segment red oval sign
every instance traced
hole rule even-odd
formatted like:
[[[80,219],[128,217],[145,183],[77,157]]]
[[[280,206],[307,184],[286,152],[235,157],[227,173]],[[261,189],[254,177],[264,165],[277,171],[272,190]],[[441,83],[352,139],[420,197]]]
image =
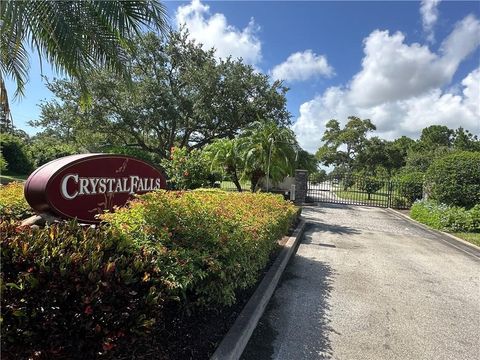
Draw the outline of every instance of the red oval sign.
[[[30,175],[25,184],[24,190],[26,199],[33,209],[39,212],[47,212],[65,218],[77,218],[80,222],[93,223],[100,222],[95,216],[107,210],[112,211],[114,206],[122,206],[136,194],[142,194],[153,190],[166,188],[166,179],[162,172],[145,162],[128,156],[104,154],[83,154],[64,157],[45,164]]]

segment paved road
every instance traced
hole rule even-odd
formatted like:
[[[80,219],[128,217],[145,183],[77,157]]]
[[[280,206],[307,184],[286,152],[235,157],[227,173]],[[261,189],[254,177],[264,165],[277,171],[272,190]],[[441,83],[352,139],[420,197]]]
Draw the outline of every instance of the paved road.
[[[294,360],[309,359],[368,360],[381,359],[480,360],[480,256],[478,251],[467,251],[453,246],[436,235],[378,208],[325,204],[318,207],[306,207],[302,213],[310,222],[296,254],[287,269],[267,309],[244,352],[243,359],[277,359]]]

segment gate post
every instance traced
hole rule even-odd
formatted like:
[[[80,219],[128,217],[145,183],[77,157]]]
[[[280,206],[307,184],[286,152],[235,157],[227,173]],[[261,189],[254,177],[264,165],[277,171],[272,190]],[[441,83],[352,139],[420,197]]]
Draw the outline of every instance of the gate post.
[[[295,170],[295,204],[300,205],[304,204],[306,199],[307,191],[308,171],[306,170]]]

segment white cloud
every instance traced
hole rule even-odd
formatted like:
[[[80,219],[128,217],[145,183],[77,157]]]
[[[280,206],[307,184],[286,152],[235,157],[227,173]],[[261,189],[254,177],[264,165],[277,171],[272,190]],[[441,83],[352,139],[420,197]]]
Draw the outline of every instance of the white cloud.
[[[320,145],[326,122],[334,117],[344,124],[350,114],[371,120],[377,127],[376,135],[388,139],[393,139],[403,135],[418,137],[424,127],[435,124],[440,124],[455,128],[460,126],[480,134],[480,67],[472,71],[458,84],[451,84],[451,80],[461,62],[480,46],[480,22],[473,16],[468,16],[456,24],[452,32],[443,42],[438,53],[431,52],[428,47],[417,44],[406,45],[404,35],[400,33],[390,34],[386,31],[375,30],[364,41],[364,55],[361,71],[345,86],[330,87],[325,92],[300,106],[300,115],[293,127],[301,146],[314,153]]]
[[[349,95],[352,102],[362,106],[375,106],[390,101],[395,101],[422,94],[427,91],[438,88],[450,83],[460,63],[477,48],[480,43],[480,22],[475,17],[470,15],[458,23],[450,35],[445,39],[441,45],[439,54],[431,52],[428,47],[417,43],[409,45],[405,43],[405,36],[400,32],[390,35],[388,31],[374,30],[364,41],[364,50],[365,56],[362,61],[362,70],[355,75],[350,85]]]
[[[455,129],[461,126],[474,132],[480,132],[480,67],[467,75],[461,82],[462,92],[457,94],[437,89],[430,90],[419,96],[369,107],[362,107],[351,102],[348,96],[349,88],[331,87],[322,94],[300,106],[300,115],[293,127],[301,146],[311,152],[315,152],[321,144],[321,138],[325,129],[325,125],[330,119],[334,118],[344,124],[348,116],[355,115],[361,118],[369,118],[377,127],[375,134],[383,138],[392,140],[402,135],[418,137],[422,129],[427,126],[437,124],[445,125]]]
[[[438,5],[440,2],[440,0],[421,0],[420,12],[422,16],[422,21],[423,29],[427,36],[427,40],[433,43],[435,39],[433,30],[434,26],[437,21],[438,17]]]
[[[274,67],[271,72],[273,78],[276,79],[292,82],[297,81],[304,81],[315,77],[322,76],[330,77],[334,74],[334,70],[328,63],[327,58],[323,55],[317,55],[311,50],[305,50],[307,51],[293,53],[288,57],[286,61]]]
[[[259,29],[252,18],[244,29],[238,29],[228,23],[227,18],[222,14],[216,13],[211,16],[208,5],[202,4],[200,0],[193,0],[190,4],[178,7],[175,16],[175,20],[178,26],[185,25],[189,31],[192,38],[203,45],[204,49],[209,49],[213,47],[216,49],[216,55],[220,58],[225,58],[231,55],[234,58],[242,58],[247,64],[256,65],[262,60],[261,43],[256,34]]]

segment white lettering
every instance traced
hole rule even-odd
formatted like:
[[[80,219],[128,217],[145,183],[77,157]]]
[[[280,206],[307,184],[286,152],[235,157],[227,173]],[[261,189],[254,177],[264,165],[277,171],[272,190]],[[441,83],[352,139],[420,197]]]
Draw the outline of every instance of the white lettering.
[[[97,178],[90,178],[89,181],[92,188],[91,193],[92,194],[97,194],[96,188],[99,182],[99,179]]]
[[[101,193],[105,193],[106,191],[106,180],[108,179],[102,178],[99,181],[98,192]]]
[[[88,186],[89,182],[88,178],[80,178],[80,188],[79,195],[90,194],[89,189],[88,191]]]
[[[130,185],[131,183],[130,192],[128,193],[132,194],[136,192],[134,191],[137,191],[137,186],[136,184],[139,179],[139,177],[137,176],[130,176]]]
[[[116,184],[115,191],[117,193],[123,192],[124,191],[122,187],[122,182],[119,180],[121,179],[119,179]]]
[[[108,193],[127,193],[131,194],[155,190],[161,188],[161,178],[141,178],[138,176],[133,176],[122,178],[107,178],[81,177],[77,174],[68,174],[61,180],[60,189],[61,194],[66,200],[71,200],[81,195],[92,195]],[[72,191],[71,182],[76,183],[76,189]],[[70,192],[68,190],[70,184]]]
[[[78,195],[78,191],[76,191],[71,195],[68,193],[67,188],[67,184],[70,179],[72,179],[76,182],[74,183],[78,183],[78,178],[79,178],[78,174],[69,174],[62,179],[61,188],[61,193],[64,198],[68,200],[72,200],[73,199]]]
[[[113,182],[116,180],[113,178],[109,178],[105,180],[108,184],[108,192],[111,193],[113,192]]]

